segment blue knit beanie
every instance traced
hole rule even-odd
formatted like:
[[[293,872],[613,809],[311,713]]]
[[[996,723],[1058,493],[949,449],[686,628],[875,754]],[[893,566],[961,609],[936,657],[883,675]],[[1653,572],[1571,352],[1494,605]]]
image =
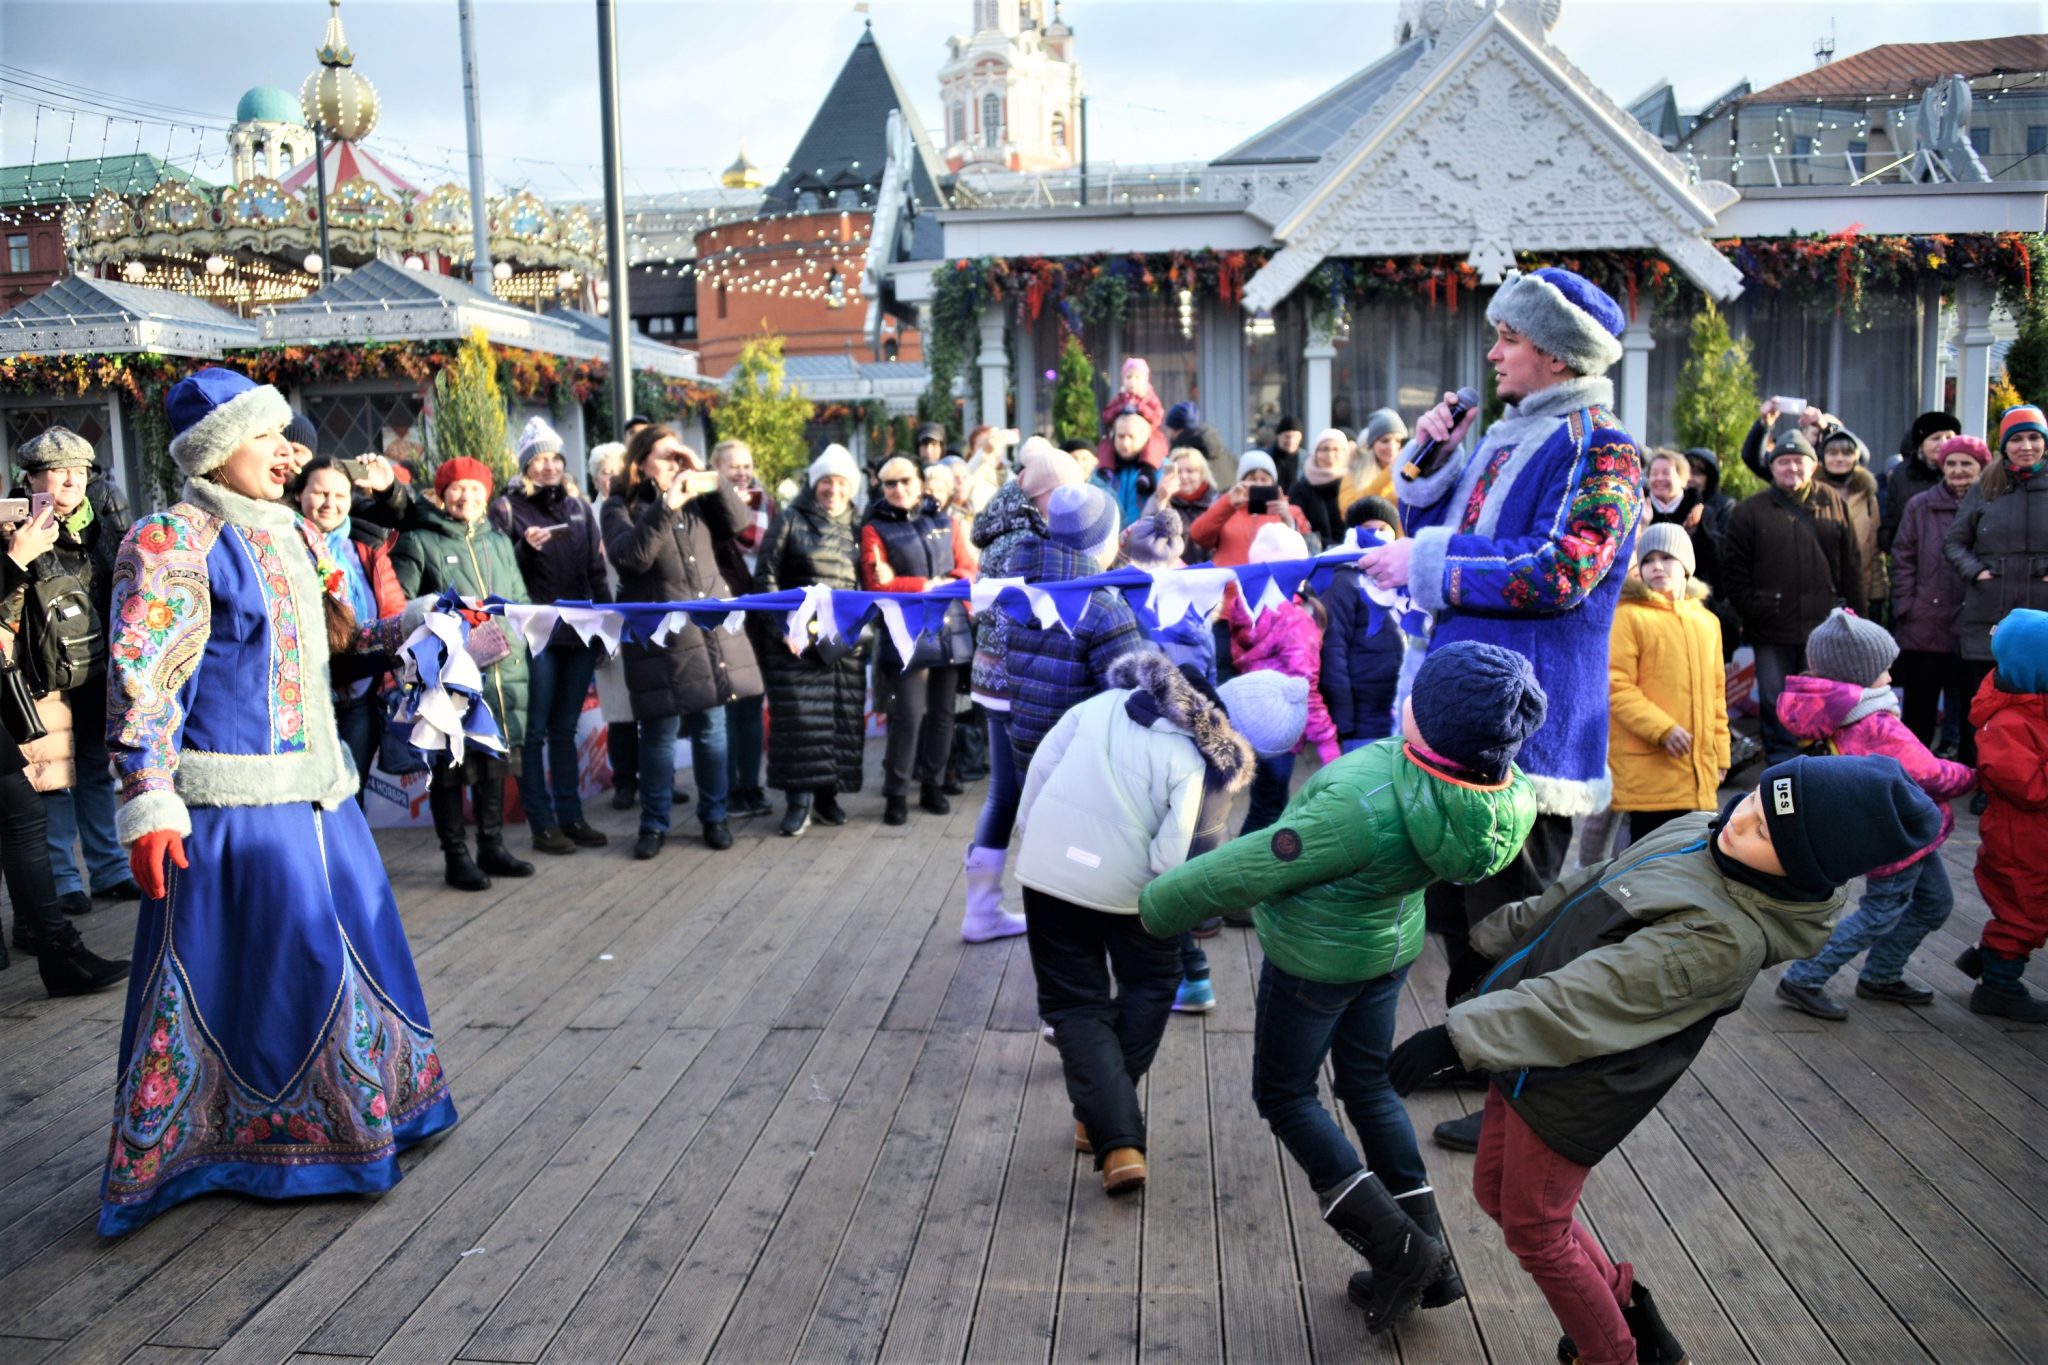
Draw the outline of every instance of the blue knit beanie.
[[[2048,693],[2048,612],[2033,609],[2017,608],[2010,611],[1994,628],[1991,639],[1992,652],[2000,680],[2012,690],[2023,693]]]
[[[1427,748],[1494,783],[1505,779],[1522,743],[1544,723],[1548,700],[1528,660],[1518,653],[1479,641],[1458,641],[1431,650],[1413,682],[1412,698],[1416,725]]]
[[[1047,512],[1050,541],[1101,559],[1115,545],[1119,534],[1117,506],[1105,491],[1091,484],[1077,484],[1057,488],[1049,501]]]
[[[1942,817],[1940,809],[1905,772],[1896,759],[1881,755],[1799,756],[1764,770],[1759,793],[1772,842],[1788,880],[1805,892],[1825,893],[1886,864],[1895,863],[1930,845],[1940,833]]]
[[[1184,400],[1173,405],[1165,414],[1163,420],[1163,427],[1170,431],[1184,431],[1199,425],[1202,419],[1198,406],[1192,401]]]

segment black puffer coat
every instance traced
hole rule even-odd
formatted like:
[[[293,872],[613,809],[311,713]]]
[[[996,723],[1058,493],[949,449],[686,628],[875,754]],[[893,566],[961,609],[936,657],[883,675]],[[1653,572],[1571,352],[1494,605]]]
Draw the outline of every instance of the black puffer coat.
[[[867,685],[862,661],[849,645],[831,649],[829,658],[812,645],[796,656],[778,641],[762,651],[770,718],[766,784],[778,790],[851,793],[861,790]],[[819,584],[844,589],[857,588],[857,529],[851,505],[837,517],[828,517],[808,488],[781,509],[763,537],[753,585],[759,593]]]
[[[1980,662],[1991,661],[1991,628],[2017,607],[2048,610],[2048,466],[2042,466],[2027,480],[2013,485],[1995,499],[1986,501],[1982,479],[1968,491],[1943,540],[1947,559],[1964,581],[1964,604],[1957,622],[1963,658]],[[1980,581],[1978,574],[1988,571],[1995,576]]]
[[[604,502],[600,518],[606,552],[619,578],[618,599],[622,602],[669,602],[725,596],[726,589],[715,558],[715,543],[732,537],[747,515],[744,501],[722,480],[716,493],[693,496],[680,508],[670,508],[650,482]],[[622,646],[623,668],[636,722],[707,710],[741,698],[763,695],[762,676],[745,634],[687,624],[672,632],[661,646],[628,642]]]

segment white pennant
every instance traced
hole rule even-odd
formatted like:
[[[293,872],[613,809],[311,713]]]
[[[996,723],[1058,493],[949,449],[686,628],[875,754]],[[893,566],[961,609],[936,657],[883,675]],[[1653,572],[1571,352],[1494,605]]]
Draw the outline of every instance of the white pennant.
[[[904,616],[902,604],[884,597],[877,600],[876,604],[884,624],[897,651],[897,657],[902,660],[910,659],[914,651],[914,638],[909,630]]]
[[[1204,621],[1211,618],[1219,606],[1229,584],[1236,579],[1232,569],[1209,566],[1191,566],[1154,575],[1152,593],[1147,603],[1163,626],[1177,625],[1194,609]]]
[[[971,611],[976,615],[994,608],[1000,593],[1009,587],[1022,588],[1026,585],[1021,578],[984,578],[973,581],[970,586],[970,599]]]
[[[802,601],[789,612],[784,640],[793,653],[800,653],[811,642],[807,629],[815,621],[818,639],[833,639],[839,636],[831,589],[826,585],[812,584],[804,587]]]

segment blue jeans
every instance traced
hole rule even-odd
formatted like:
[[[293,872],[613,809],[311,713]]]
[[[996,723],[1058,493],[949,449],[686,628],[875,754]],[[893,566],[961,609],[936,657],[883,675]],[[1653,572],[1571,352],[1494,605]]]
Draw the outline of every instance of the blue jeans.
[[[989,738],[989,771],[987,795],[973,838],[973,846],[1001,851],[1009,847],[1021,794],[1009,739],[1008,712],[988,708],[986,712]]]
[[[1239,834],[1250,834],[1274,824],[1283,812],[1288,800],[1296,755],[1289,753],[1276,756],[1257,755],[1247,813]]]
[[[1429,1183],[1407,1112],[1387,1078],[1386,1065],[1393,1039],[1395,1012],[1407,967],[1369,981],[1333,984],[1313,982],[1290,974],[1267,961],[1262,968],[1256,1003],[1252,1087],[1257,1109],[1320,1194],[1333,1190],[1362,1168],[1377,1174],[1390,1193],[1401,1194]],[[1334,1062],[1334,1095],[1342,1103],[1365,1148],[1365,1167],[1316,1092],[1320,1069],[1326,1055]]]
[[[676,743],[679,735],[691,739],[698,819],[706,825],[727,820],[728,765],[725,707],[717,705],[709,710],[638,722],[641,829],[667,833],[671,827]]]
[[[1767,761],[1774,764],[1794,756],[1800,751],[1800,742],[1779,722],[1776,707],[1788,674],[1802,672],[1805,667],[1805,650],[1803,645],[1754,644],[1753,648],[1761,717],[1761,734]]]
[[[380,695],[373,689],[358,696],[343,696],[336,702],[336,725],[340,741],[353,760],[359,781],[356,798],[360,809],[366,800],[368,776],[376,756],[383,723]]]
[[[72,712],[76,777],[70,790],[42,793],[47,825],[46,841],[56,892],[60,897],[84,890],[83,876],[72,852],[74,843],[81,845],[93,890],[105,890],[131,878],[127,857],[116,836],[115,789],[106,744],[104,680],[97,678],[65,695]]]
[[[530,655],[526,733],[519,782],[521,798],[530,827],[534,833],[582,822],[583,814],[579,788],[580,770],[577,730],[600,658],[600,646],[578,642],[552,645]]]
[[[1833,974],[1866,948],[1869,952],[1859,978],[1876,986],[1898,982],[1914,949],[1949,917],[1953,904],[1951,884],[1939,852],[1933,850],[1899,873],[1868,879],[1857,909],[1839,922],[1818,955],[1789,965],[1783,978],[1796,986],[1823,987]]]
[[[764,751],[764,697],[756,696],[727,703],[725,707],[729,762],[728,791],[762,791],[762,763]]]
[[[1180,958],[1182,979],[1190,981],[1207,980],[1211,974],[1210,965],[1205,952],[1191,932],[1184,932],[1175,939]]]

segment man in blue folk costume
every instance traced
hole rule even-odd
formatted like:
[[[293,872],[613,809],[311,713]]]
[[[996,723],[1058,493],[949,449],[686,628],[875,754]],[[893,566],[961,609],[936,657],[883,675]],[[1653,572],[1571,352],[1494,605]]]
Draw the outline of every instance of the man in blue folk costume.
[[[1436,619],[1430,648],[1471,639],[1513,650],[1529,659],[1550,705],[1545,723],[1525,742],[1518,761],[1533,782],[1539,814],[1519,856],[1495,875],[1464,887],[1441,882],[1427,893],[1429,927],[1443,935],[1456,993],[1470,983],[1469,928],[1508,902],[1541,895],[1560,875],[1575,816],[1606,809],[1612,793],[1607,765],[1609,637],[1636,527],[1640,500],[1641,454],[1613,413],[1613,386],[1604,374],[1620,357],[1625,314],[1604,290],[1569,270],[1546,268],[1507,278],[1486,311],[1497,337],[1487,356],[1506,410],[1471,449],[1461,445],[1477,417],[1477,409],[1453,421],[1452,395],[1417,421],[1416,436],[1395,463],[1395,486],[1407,536],[1365,554],[1361,569],[1381,587],[1401,587]],[[1477,1150],[1477,1113],[1437,1127],[1438,1141],[1462,1150]]]
[[[328,679],[330,649],[393,651],[417,620],[356,623],[346,604],[325,594],[310,541],[282,494],[298,460],[281,432],[292,414],[278,391],[217,367],[185,378],[166,397],[173,459],[188,477],[178,504],[136,522],[120,550],[112,597],[109,744],[120,782],[117,828],[144,896],[120,1049],[117,1106],[103,1186],[100,1232],[125,1234],[175,1203],[216,1189],[274,1198],[385,1190],[400,1179],[396,1153],[456,1122],[408,944],[378,851],[353,797],[359,780],[337,735]]]

